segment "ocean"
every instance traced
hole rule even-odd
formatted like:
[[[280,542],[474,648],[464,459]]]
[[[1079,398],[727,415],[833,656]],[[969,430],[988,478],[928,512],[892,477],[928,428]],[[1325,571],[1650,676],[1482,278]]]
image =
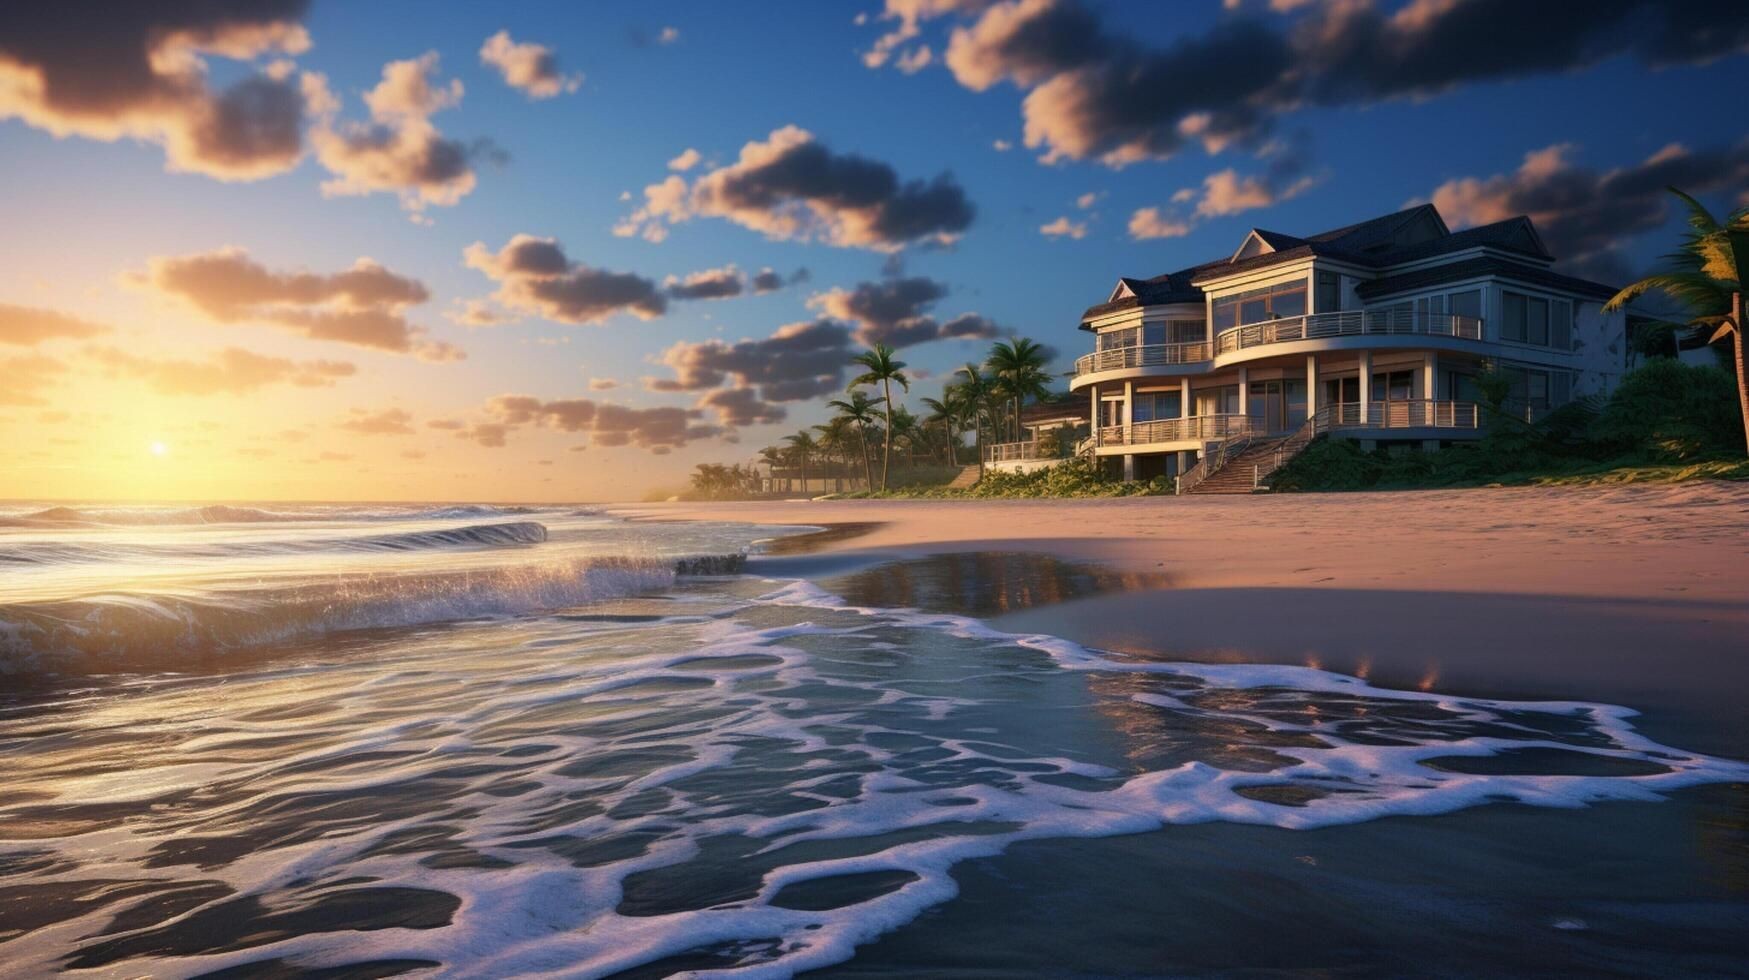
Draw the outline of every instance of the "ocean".
[[[21,978],[74,970],[90,976],[784,977],[821,968],[855,969],[870,946],[969,914],[1000,935],[1004,916],[961,895],[1004,854],[1039,853],[1059,877],[1120,852],[1063,857],[1074,843],[1120,839],[1229,849],[1188,891],[1233,896],[1220,873],[1276,846],[1295,851],[1319,831],[1367,824],[1413,835],[1453,814],[1664,806],[1668,796],[1749,780],[1749,765],[1658,743],[1634,730],[1632,707],[1562,700],[1517,701],[1379,688],[1351,676],[1301,666],[1193,663],[1105,652],[1050,635],[1007,633],[978,618],[994,608],[944,609],[871,568],[861,578],[804,580],[772,553],[796,550],[809,528],[624,521],[597,508],[465,505],[21,506],[0,507],[0,973]],[[993,975],[1058,975],[1066,965],[1017,956],[1028,937],[953,954]],[[1134,906],[1114,913],[1137,944],[1164,943],[1175,925]],[[1076,590],[1138,586],[1085,568],[1062,578]],[[1548,929],[1583,932],[1586,921],[1555,916]],[[1063,930],[1087,909],[1062,907]]]

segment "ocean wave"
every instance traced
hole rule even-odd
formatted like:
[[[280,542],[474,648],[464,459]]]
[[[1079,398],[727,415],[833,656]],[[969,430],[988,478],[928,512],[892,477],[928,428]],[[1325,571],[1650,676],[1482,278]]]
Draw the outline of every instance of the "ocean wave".
[[[547,541],[549,529],[537,522],[508,522],[411,532],[362,536],[257,541],[149,540],[122,543],[69,541],[26,542],[0,548],[0,565],[59,565],[104,562],[134,562],[173,559],[219,559],[328,552],[375,553],[527,546]]]
[[[0,518],[0,526],[25,527],[90,526],[170,526],[216,524],[240,524],[353,520],[445,520],[529,514],[536,511],[529,507],[467,504],[459,505],[361,508],[353,507],[316,507],[282,510],[226,505],[209,505],[187,508],[170,508],[149,506],[80,508],[55,506],[24,514]]]
[[[341,633],[552,611],[665,589],[680,575],[719,574],[738,566],[739,556],[674,559],[636,558],[587,558],[538,561],[469,571],[339,575],[292,585],[262,588],[218,590],[204,594],[106,594],[70,599],[0,606],[0,673],[82,673],[145,669],[178,670],[195,665],[202,658],[246,649],[301,642]]]

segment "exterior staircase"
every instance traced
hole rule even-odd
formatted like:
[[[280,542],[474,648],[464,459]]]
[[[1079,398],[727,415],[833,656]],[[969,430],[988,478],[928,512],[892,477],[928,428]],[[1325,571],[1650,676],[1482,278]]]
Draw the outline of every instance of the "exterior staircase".
[[[976,464],[961,466],[960,472],[947,485],[947,489],[969,489],[978,482],[980,466]]]
[[[1183,481],[1179,492],[1190,494],[1246,494],[1268,490],[1268,479],[1273,473],[1295,457],[1317,436],[1320,426],[1318,418],[1309,419],[1299,430],[1288,435],[1268,438],[1251,438],[1235,452],[1204,453],[1206,462],[1193,471],[1187,486]]]

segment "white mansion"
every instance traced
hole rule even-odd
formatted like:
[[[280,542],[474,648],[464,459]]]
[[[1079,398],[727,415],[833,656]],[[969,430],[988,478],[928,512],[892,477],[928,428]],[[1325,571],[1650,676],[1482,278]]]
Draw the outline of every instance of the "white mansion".
[[[1513,379],[1513,410],[1534,415],[1580,396],[1609,392],[1627,365],[1625,315],[1600,312],[1613,288],[1549,271],[1552,258],[1526,216],[1452,233],[1434,206],[1425,205],[1303,238],[1254,228],[1230,257],[1147,279],[1121,278],[1106,301],[1084,311],[1079,328],[1093,334],[1093,352],[1076,360],[1070,390],[1091,408],[1091,434],[1076,448],[1103,459],[1129,479],[1180,478],[1180,488],[1246,489],[1316,435],[1428,447],[1479,436],[1476,375],[1490,365]]]

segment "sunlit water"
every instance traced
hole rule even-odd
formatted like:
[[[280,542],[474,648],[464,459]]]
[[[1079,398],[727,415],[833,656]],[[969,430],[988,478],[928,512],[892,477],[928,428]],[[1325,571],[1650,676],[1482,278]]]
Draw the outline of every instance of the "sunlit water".
[[[354,975],[780,976],[833,963],[955,895],[954,865],[1028,839],[1102,837],[1215,820],[1297,830],[1400,816],[1425,817],[1498,801],[1566,808],[1604,800],[1655,801],[1684,786],[1749,778],[1749,767],[1652,743],[1633,732],[1628,708],[1568,702],[1505,702],[1376,689],[1350,677],[1297,667],[1157,663],[1116,658],[1053,637],[1005,635],[965,616],[850,604],[813,583],[723,572],[771,528],[626,523],[577,509],[371,508],[37,512],[20,507],[0,517],[0,661],[9,690],[0,713],[0,964],[19,977],[77,968],[93,976],[292,975],[348,966]],[[856,597],[915,598],[877,574]]]

